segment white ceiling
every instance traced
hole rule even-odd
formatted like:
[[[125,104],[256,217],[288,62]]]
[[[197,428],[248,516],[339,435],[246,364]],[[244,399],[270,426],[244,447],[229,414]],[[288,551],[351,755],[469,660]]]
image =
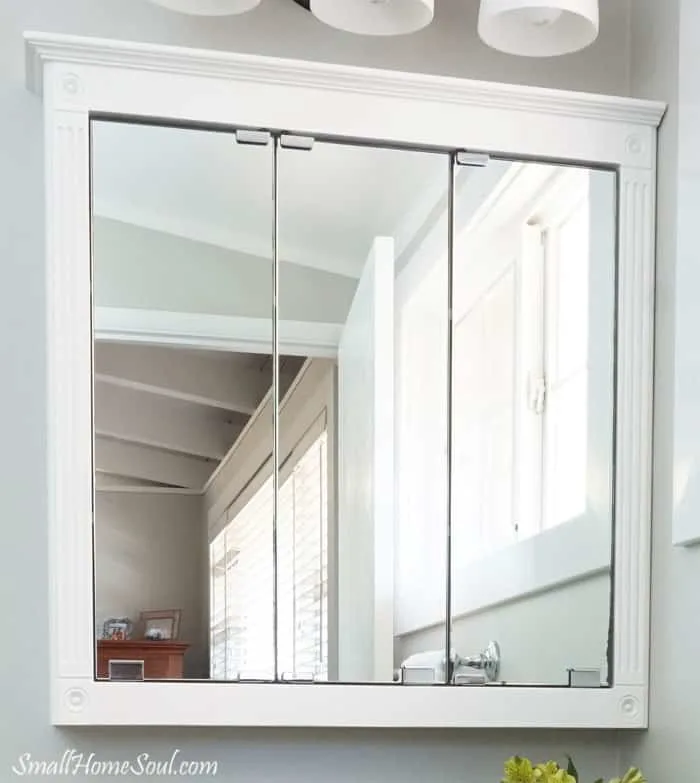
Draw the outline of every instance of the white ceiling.
[[[99,121],[93,125],[93,178],[94,210],[97,215],[267,258],[271,256],[272,199],[272,148],[238,144],[231,133]],[[310,151],[283,149],[279,152],[279,249],[281,260],[351,276],[358,277],[374,236],[400,234],[406,214],[415,219],[416,207],[426,216],[434,203],[435,188],[447,183],[447,161],[443,155],[319,143]],[[428,195],[434,200],[421,209]]]

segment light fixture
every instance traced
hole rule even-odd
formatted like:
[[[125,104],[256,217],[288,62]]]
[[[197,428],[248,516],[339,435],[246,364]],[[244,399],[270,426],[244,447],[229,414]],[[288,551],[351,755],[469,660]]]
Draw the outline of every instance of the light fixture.
[[[202,16],[222,16],[243,13],[253,9],[259,4],[261,0],[150,0],[155,4],[184,14]]]
[[[434,0],[310,0],[310,10],[318,19],[328,25],[351,33],[380,36],[400,35],[418,31],[431,23],[434,13]]]
[[[378,36],[400,35],[415,32],[430,24],[434,15],[434,0],[292,0],[298,5],[312,12],[321,21],[336,28],[353,33]],[[155,4],[184,14],[204,16],[219,16],[243,13],[256,7],[261,0],[150,0]]]
[[[574,52],[585,48],[596,40],[599,30],[598,0],[481,0],[478,23],[478,33],[482,40],[491,47],[509,54],[533,57],[550,57]]]

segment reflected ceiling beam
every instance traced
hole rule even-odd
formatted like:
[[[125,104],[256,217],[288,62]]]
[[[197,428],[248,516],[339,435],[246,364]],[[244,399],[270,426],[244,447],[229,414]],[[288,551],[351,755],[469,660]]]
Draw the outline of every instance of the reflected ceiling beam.
[[[135,488],[169,488],[165,485],[140,479],[105,473],[96,473],[95,480],[95,486],[96,490]]]
[[[95,349],[95,380],[140,391],[229,411],[251,415],[269,387],[271,379],[264,374],[251,369],[239,368],[223,351],[220,358],[208,355],[184,354],[169,349],[143,345],[139,346],[100,342]]]
[[[209,410],[193,405],[186,405],[171,401],[166,398],[112,383],[97,381],[95,389],[95,430],[97,435],[195,456],[221,460],[244,426],[247,416],[238,416],[238,424],[227,423],[222,417],[214,418]]]
[[[95,311],[95,335],[101,346],[116,343],[154,346],[187,347],[233,353],[270,354],[272,341],[272,329],[270,319],[215,315],[122,307],[96,306]],[[278,337],[280,353],[287,356],[321,358],[336,358],[343,329],[343,323],[280,320]],[[109,380],[107,369],[103,365],[103,370],[96,366],[96,371]],[[259,384],[271,383],[271,378],[262,377]],[[244,413],[253,413],[249,408]],[[226,408],[225,403],[217,406]]]
[[[208,462],[192,457],[170,453],[146,447],[98,437],[95,446],[95,472],[111,474],[200,491],[216,466],[215,462]]]
[[[131,478],[101,473],[97,473],[95,477],[95,491],[105,493],[138,494],[170,494],[197,495],[201,494],[199,490],[168,486]]]

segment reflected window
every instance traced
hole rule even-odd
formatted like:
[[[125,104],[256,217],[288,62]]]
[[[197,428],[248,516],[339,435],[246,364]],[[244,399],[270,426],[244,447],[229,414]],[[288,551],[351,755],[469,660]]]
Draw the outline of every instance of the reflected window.
[[[211,603],[210,614],[210,657],[212,679],[274,679],[273,607],[269,599],[273,586],[273,562],[270,556],[273,507],[273,484],[271,476],[236,515],[210,545]]]
[[[585,514],[588,473],[589,318],[590,238],[590,171],[541,165],[513,164],[475,222],[461,227],[455,264],[453,356],[453,523],[461,543],[460,561],[471,561]]]
[[[283,469],[278,510],[278,610],[277,614],[278,676],[283,679],[328,679],[327,594],[328,590],[326,434],[324,430],[309,446],[303,443],[293,451]],[[275,675],[274,610],[268,599],[273,589],[273,565],[269,557],[273,506],[273,482],[270,476],[210,545],[211,604],[210,609],[211,675],[212,679],[272,679]]]
[[[327,437],[324,431],[293,463],[289,476],[281,482],[279,504],[278,549],[279,575],[278,596],[279,674],[282,679],[328,679],[328,625],[327,470],[326,451]]]
[[[546,384],[542,415],[544,446],[543,484],[545,489],[541,521],[542,528],[549,528],[583,513],[586,506],[586,466],[588,413],[587,388],[588,380],[589,274],[589,200],[586,192],[580,192],[571,207],[559,220],[553,221],[544,228],[545,268],[545,328],[541,330]]]

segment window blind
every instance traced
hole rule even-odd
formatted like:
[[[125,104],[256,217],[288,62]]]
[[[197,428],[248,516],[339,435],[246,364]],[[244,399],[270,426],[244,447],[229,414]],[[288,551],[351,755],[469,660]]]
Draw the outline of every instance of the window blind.
[[[272,480],[270,476],[210,545],[212,582],[211,633],[211,676],[216,679],[270,679],[274,677],[273,544],[273,527]]]
[[[278,617],[279,671],[282,678],[301,679],[326,679],[328,670],[327,651],[327,613],[328,591],[327,556],[327,462],[326,457],[327,439],[324,431],[306,450],[295,463],[280,488],[278,536]]]
[[[278,620],[277,668],[279,676],[287,678],[327,678],[327,610],[328,578],[327,525],[328,489],[325,412],[303,437],[282,466],[277,528]],[[274,569],[272,535],[273,489],[271,475],[244,505],[234,502],[230,521],[210,545],[211,595],[211,676],[216,679],[272,679],[275,673],[274,624]]]

